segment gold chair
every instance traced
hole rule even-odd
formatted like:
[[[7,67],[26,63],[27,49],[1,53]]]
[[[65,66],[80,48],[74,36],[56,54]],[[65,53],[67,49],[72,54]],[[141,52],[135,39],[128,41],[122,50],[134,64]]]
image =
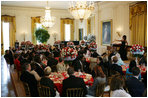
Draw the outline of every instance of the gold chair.
[[[82,88],[68,88],[66,91],[66,96],[69,97],[83,97],[84,91]]]
[[[96,97],[103,97],[105,87],[105,83],[100,83],[97,85],[96,92]]]
[[[51,97],[50,91],[50,87],[45,86],[41,85],[39,86],[38,87],[39,96],[41,97]]]
[[[24,87],[25,91],[27,97],[31,97],[30,90],[28,84],[29,83],[23,82]]]

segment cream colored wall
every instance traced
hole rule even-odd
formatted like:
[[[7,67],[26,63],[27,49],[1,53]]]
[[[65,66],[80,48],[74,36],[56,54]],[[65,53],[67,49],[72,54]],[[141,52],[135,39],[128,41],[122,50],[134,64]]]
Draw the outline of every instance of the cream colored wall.
[[[120,35],[125,35],[127,36],[127,40],[129,43],[130,44],[129,23],[129,2],[123,2],[119,1],[121,2],[100,2],[98,5],[99,8],[98,9],[96,12],[97,12],[95,15],[95,31],[96,39],[98,47],[98,53],[102,54],[102,53],[107,51],[107,46],[102,46],[101,41],[102,37],[101,39],[101,22],[103,21],[112,19],[113,24],[111,25],[113,26],[112,31],[112,41],[116,40],[114,39],[118,39],[118,40],[122,38],[123,37],[117,37],[119,36],[115,33],[118,31],[122,34]]]
[[[25,39],[31,41],[32,41],[31,32],[31,17],[42,16],[44,15],[44,9],[34,8],[30,8],[14,7],[2,6],[1,9],[1,15],[7,15],[16,16],[16,39],[20,42],[24,40],[24,32],[26,33],[25,35]],[[56,21],[55,25],[51,28],[49,29],[50,37],[50,38],[47,43],[53,44],[54,42],[54,38],[53,38],[51,33],[56,32],[57,34],[57,40],[60,40],[60,18],[72,18],[71,14],[67,11],[69,10],[51,10],[51,15],[56,17]]]

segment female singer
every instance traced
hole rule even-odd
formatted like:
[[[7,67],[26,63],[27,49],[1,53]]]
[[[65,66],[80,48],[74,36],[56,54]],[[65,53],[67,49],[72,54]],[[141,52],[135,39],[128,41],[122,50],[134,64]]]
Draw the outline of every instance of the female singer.
[[[122,60],[128,60],[127,57],[127,51],[126,47],[128,46],[128,43],[126,39],[126,35],[125,34],[122,38],[122,40],[117,40],[115,41],[120,41],[121,42],[121,46],[120,47],[119,52],[121,56]]]

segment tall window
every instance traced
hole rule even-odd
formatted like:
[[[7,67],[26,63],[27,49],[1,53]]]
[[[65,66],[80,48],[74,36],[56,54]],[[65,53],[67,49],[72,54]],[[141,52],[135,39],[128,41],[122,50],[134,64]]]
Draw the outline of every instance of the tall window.
[[[10,44],[9,40],[10,42],[9,37],[9,23],[3,22],[3,39],[4,51],[9,49]]]
[[[70,24],[65,24],[65,41],[70,41],[70,37],[71,37],[70,33],[71,29],[70,31],[71,27],[70,29]]]
[[[38,23],[36,23],[36,29],[42,28],[42,24]],[[37,39],[37,44],[42,44],[38,41]]]

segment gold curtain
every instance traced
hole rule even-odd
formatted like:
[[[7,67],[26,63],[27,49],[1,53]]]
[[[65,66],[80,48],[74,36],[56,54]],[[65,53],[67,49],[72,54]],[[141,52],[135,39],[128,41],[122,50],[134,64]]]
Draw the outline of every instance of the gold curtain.
[[[1,55],[5,54],[4,53],[4,49],[3,40],[3,24],[1,20]]]
[[[87,19],[87,37],[91,32],[91,19]]]
[[[74,39],[74,20],[72,19],[67,18],[65,19],[61,19],[61,40],[63,40],[64,42],[65,38],[65,24],[70,24],[71,30],[71,35],[70,33],[71,37],[70,40],[73,41]]]
[[[40,23],[40,17],[31,17],[31,27],[32,39],[32,43],[36,44],[37,43],[34,32],[35,32],[36,27],[36,23]]]
[[[15,16],[2,15],[1,18],[1,25],[3,26],[2,22],[8,22],[9,24],[9,37],[10,43],[10,47],[14,47],[15,42],[16,38],[16,21]],[[1,31],[2,34],[1,35],[3,35],[3,32]],[[3,36],[0,37],[2,38]]]
[[[147,46],[147,3],[145,2],[142,2],[138,3],[134,5],[130,6],[130,27],[132,40],[132,44],[139,44],[145,46]]]

